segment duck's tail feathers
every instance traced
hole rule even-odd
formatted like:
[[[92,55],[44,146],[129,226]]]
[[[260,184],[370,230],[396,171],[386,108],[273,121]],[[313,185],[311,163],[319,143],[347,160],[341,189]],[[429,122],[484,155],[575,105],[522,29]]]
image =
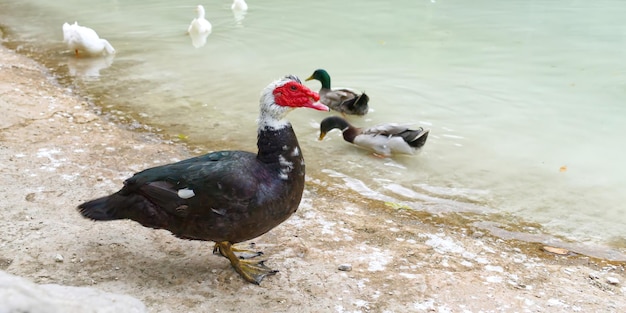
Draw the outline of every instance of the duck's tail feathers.
[[[359,96],[358,96],[355,102],[355,106],[357,107],[362,106],[366,106],[369,102],[369,98],[364,92]]]
[[[71,26],[66,22],[65,22],[62,27],[63,33],[63,40],[64,42],[68,42],[70,38],[71,34],[70,32]]]
[[[168,212],[160,208],[142,195],[138,194],[126,194],[123,190],[113,194],[86,202],[78,206],[78,210],[82,216],[95,221],[107,221],[123,219],[128,219],[136,221],[146,227],[157,228],[166,228],[171,221],[171,217]]]
[[[115,54],[116,52],[116,51],[110,43],[105,39],[101,39],[104,44],[105,49],[106,53],[110,55],[111,54]]]
[[[364,93],[362,93],[355,98],[349,103],[348,104],[349,111],[350,111],[357,115],[363,115],[367,113],[369,109],[368,105],[369,101],[369,97]]]
[[[418,148],[422,147],[425,143],[428,137],[430,130],[426,129],[425,131],[421,126],[419,129],[415,130],[408,130],[400,134],[403,138],[410,146],[414,148]]]
[[[111,195],[103,197],[86,202],[78,206],[78,209],[81,215],[85,217],[93,220],[104,221],[122,219],[125,217],[118,216],[116,208],[112,204],[116,203],[114,197],[120,197],[116,194]]]

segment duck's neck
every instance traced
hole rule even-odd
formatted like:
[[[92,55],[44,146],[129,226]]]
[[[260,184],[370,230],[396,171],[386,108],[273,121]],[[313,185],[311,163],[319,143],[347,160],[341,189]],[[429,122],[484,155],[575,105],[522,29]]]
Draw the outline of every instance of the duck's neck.
[[[198,19],[205,19],[205,9],[202,7],[198,7],[197,10],[198,15],[197,16]]]
[[[262,162],[267,163],[271,163],[280,162],[281,158],[290,162],[296,163],[299,165],[302,158],[298,141],[294,131],[289,122],[286,126],[276,129],[268,127],[260,128],[258,134],[258,139],[257,143],[258,149],[257,159]]]
[[[317,78],[320,82],[322,86],[322,89],[331,89],[331,80],[330,76],[326,73],[322,73],[322,74],[317,77]]]
[[[345,141],[352,143],[354,143],[354,140],[357,135],[361,132],[359,128],[348,126],[342,130],[342,134]]]

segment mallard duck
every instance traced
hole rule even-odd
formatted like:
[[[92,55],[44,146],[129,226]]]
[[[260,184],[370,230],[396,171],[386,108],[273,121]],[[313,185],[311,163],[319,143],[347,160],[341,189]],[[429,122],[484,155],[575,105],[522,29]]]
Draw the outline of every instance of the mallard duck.
[[[197,5],[195,10],[197,13],[197,17],[192,20],[187,30],[187,34],[188,33],[192,40],[192,45],[197,48],[204,46],[206,44],[206,40],[212,30],[212,26],[210,22],[205,18],[205,8],[201,5]]]
[[[368,111],[368,107],[369,97],[364,93],[359,94],[353,90],[347,88],[335,89],[331,89],[331,78],[327,71],[323,69],[317,69],[311,76],[306,79],[306,81],[312,80],[314,79],[320,81],[322,86],[319,92],[321,100],[319,100],[330,108],[343,114],[356,115],[365,115]]]
[[[298,208],[303,192],[305,180],[305,166],[302,152],[292,126],[285,118],[290,111],[300,107],[328,111],[328,107],[318,102],[320,96],[305,86],[294,76],[287,76],[268,85],[261,94],[257,138],[258,153],[242,151],[219,151],[170,164],[151,168],[138,173],[124,182],[124,187],[116,193],[78,205],[79,212],[85,217],[97,221],[124,219],[133,220],[146,227],[168,230],[179,238],[215,242],[214,252],[226,257],[236,271],[247,281],[258,285],[265,276],[278,272],[264,266],[263,261],[243,260],[234,252],[243,252],[234,248],[233,244],[256,238],[272,229],[290,217]],[[259,257],[259,252],[250,254]]]
[[[344,140],[369,150],[380,156],[388,157],[394,154],[413,154],[425,144],[430,130],[426,130],[421,127],[415,130],[410,129],[406,126],[395,124],[382,124],[368,128],[358,128],[353,126],[344,119],[338,116],[330,116],[321,121],[319,140],[323,139],[329,131],[336,128],[342,130]]]
[[[62,27],[63,31],[64,42],[68,45],[69,49],[74,51],[76,56],[79,57],[79,50],[89,56],[96,56],[101,55],[114,54],[115,50],[109,42],[105,39],[101,39],[93,29],[78,25],[77,22],[73,24],[64,23]]]

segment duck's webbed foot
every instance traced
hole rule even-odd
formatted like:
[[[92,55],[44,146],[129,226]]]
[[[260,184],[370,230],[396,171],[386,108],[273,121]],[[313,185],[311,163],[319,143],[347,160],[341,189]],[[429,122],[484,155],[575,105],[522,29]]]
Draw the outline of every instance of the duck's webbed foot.
[[[235,247],[231,245],[231,251],[240,259],[250,259],[263,255],[263,251],[256,251],[245,249],[240,249]],[[228,256],[223,253],[220,249],[220,245],[216,244],[213,250],[213,254],[218,254],[224,257],[228,258]]]
[[[264,265],[264,260],[260,261],[244,260],[237,256],[233,250],[232,245],[230,242],[225,241],[216,243],[214,249],[214,253],[218,253],[223,256],[229,259],[233,267],[240,276],[249,282],[258,285],[262,281],[265,276],[277,274],[278,270],[273,270]],[[257,253],[256,256],[261,255]],[[237,251],[241,253],[241,250]]]

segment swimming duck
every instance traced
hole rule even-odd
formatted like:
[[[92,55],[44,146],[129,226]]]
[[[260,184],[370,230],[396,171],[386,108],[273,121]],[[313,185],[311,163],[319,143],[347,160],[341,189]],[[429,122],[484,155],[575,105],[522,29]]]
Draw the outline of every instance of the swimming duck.
[[[319,92],[321,100],[319,100],[330,108],[343,114],[356,115],[365,115],[368,111],[368,107],[369,97],[364,93],[359,94],[358,92],[347,88],[335,89],[331,89],[331,78],[327,71],[323,69],[317,69],[311,76],[306,79],[306,81],[312,80],[314,79],[320,81],[322,86]]]
[[[231,6],[231,8],[235,21],[238,26],[242,26],[242,23],[246,15],[248,8],[248,6],[245,0],[233,0],[233,2]]]
[[[101,39],[93,29],[78,25],[76,21],[74,24],[64,23],[62,27],[63,31],[64,42],[68,45],[69,49],[74,51],[76,56],[79,57],[79,50],[89,56],[107,55],[114,54],[115,50],[109,42],[105,39]]]
[[[214,252],[229,259],[232,266],[245,280],[258,285],[266,275],[272,275],[277,272],[264,265],[262,261],[240,259],[239,250],[234,248],[233,244],[256,238],[272,229],[287,219],[297,210],[302,196],[305,179],[305,166],[302,152],[292,126],[285,118],[291,110],[301,107],[327,111],[328,107],[318,102],[319,95],[303,85],[296,76],[287,76],[268,85],[261,94],[258,124],[258,152],[234,151],[219,151],[170,164],[147,169],[136,174],[124,182],[123,188],[116,193],[80,204],[77,209],[84,217],[98,221],[125,219],[133,220],[146,227],[168,230],[181,239],[215,241]]]
[[[196,9],[197,17],[192,20],[187,30],[187,32],[190,36],[192,40],[192,45],[197,48],[204,46],[206,44],[206,40],[208,36],[212,30],[212,26],[210,22],[205,18],[205,8],[201,5],[197,5]]]
[[[233,0],[233,2],[231,6],[231,9],[234,11],[246,11],[248,10],[248,6],[245,0]]]
[[[342,130],[344,140],[372,151],[376,154],[381,156],[388,157],[394,154],[413,154],[425,144],[430,130],[425,130],[421,127],[415,130],[410,129],[406,126],[395,124],[382,124],[368,128],[358,128],[353,126],[344,119],[338,116],[330,116],[321,121],[319,140],[322,140],[329,131],[336,128]]]

